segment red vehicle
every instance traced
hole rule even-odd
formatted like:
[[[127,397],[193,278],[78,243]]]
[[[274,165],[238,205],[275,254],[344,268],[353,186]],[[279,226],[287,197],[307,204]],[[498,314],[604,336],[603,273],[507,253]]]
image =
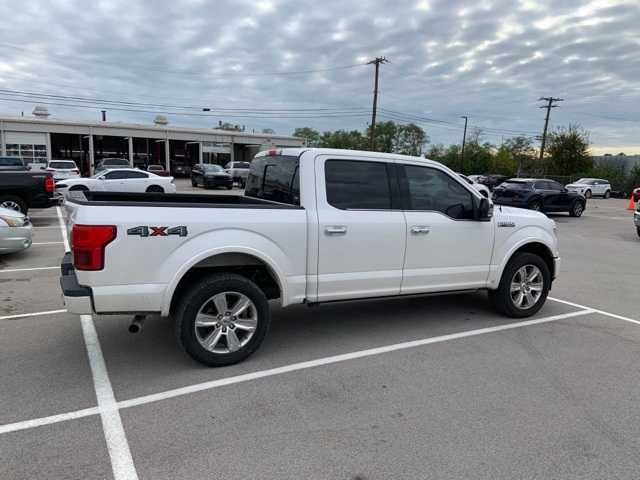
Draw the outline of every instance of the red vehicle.
[[[168,176],[168,172],[166,171],[162,165],[149,165],[147,169],[148,172],[161,176]]]

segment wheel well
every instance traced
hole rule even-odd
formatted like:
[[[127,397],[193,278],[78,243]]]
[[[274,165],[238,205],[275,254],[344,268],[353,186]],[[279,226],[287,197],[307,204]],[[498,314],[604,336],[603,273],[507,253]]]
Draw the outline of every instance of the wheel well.
[[[234,273],[245,277],[255,283],[265,294],[268,299],[276,299],[281,297],[281,289],[276,275],[268,265],[260,259],[251,255],[243,253],[225,253],[206,258],[199,262],[190,269],[180,280],[173,294],[171,302],[171,311],[173,311],[183,291],[187,289],[191,285],[204,277],[217,273]]]
[[[526,244],[519,248],[513,253],[512,257],[518,253],[525,252],[535,254],[539,256],[544,260],[548,267],[551,274],[551,278],[555,278],[554,263],[554,259],[553,255],[547,246],[541,243],[534,243],[536,242]]]
[[[85,186],[83,185],[74,185],[69,188],[69,191],[86,191],[89,189]]]

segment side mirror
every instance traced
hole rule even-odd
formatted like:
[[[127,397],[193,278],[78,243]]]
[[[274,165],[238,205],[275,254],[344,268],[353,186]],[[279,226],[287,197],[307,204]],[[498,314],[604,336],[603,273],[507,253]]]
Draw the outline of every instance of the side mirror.
[[[481,198],[478,206],[477,211],[476,219],[480,221],[489,221],[493,216],[493,203],[487,198]]]

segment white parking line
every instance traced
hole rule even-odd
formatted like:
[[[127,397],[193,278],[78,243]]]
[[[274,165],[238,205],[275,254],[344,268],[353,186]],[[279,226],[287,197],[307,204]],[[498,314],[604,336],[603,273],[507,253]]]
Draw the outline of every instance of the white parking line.
[[[109,377],[94,323],[91,315],[80,315],[82,330],[90,365],[101,420],[115,480],[139,480],[134,464],[111,383]],[[60,207],[56,207],[60,228],[66,252],[70,250],[66,228]]]
[[[66,226],[64,222],[61,210],[59,206],[57,206],[56,209],[58,217],[59,222],[59,226],[62,236],[65,249],[66,252],[70,251],[70,248],[67,236],[67,231]]]
[[[50,315],[67,312],[67,309],[60,309],[56,310],[27,313],[4,316],[0,316],[0,320],[8,320],[20,318],[24,318],[36,316]]]
[[[361,358],[438,343],[523,327],[547,323],[594,313],[590,308],[584,310],[502,325],[472,330],[451,334],[394,344],[292,364],[281,367],[205,382],[189,386],[134,398],[118,402],[109,407],[119,409],[132,407],[202,391],[282,374]],[[74,412],[66,413],[67,417],[47,417],[9,424],[0,426],[0,433],[4,433],[31,427],[23,425],[27,424],[36,427],[71,419],[94,415],[101,412],[96,409],[95,411],[83,410],[84,414]]]
[[[11,273],[28,271],[49,270],[60,269],[60,266],[52,266],[50,267],[31,267],[27,268],[9,269],[0,269],[0,273]]]
[[[0,434],[8,433],[52,424],[99,414],[99,407],[92,407],[71,412],[34,419],[10,424],[0,425]]]
[[[548,299],[556,302],[561,303],[578,308],[589,309],[596,313],[614,318],[628,322],[640,325],[640,321],[638,320],[616,314],[583,305],[568,301],[551,297],[548,297]]]
[[[115,397],[107,371],[94,323],[90,315],[81,315],[81,323],[95,388],[99,411],[115,480],[137,480],[138,476],[135,468]]]
[[[61,241],[52,241],[50,242],[34,242],[33,241],[32,246],[47,245],[57,245],[65,243]]]

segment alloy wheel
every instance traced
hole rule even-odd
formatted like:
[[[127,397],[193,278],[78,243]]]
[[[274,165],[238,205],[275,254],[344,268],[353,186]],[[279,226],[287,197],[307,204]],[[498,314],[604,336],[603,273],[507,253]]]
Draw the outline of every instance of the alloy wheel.
[[[258,322],[258,315],[256,306],[247,296],[238,292],[229,291],[216,294],[205,301],[196,316],[194,326],[196,337],[201,346],[208,351],[219,354],[225,354],[234,352],[245,346],[252,338],[257,328]]]
[[[22,210],[20,206],[17,202],[10,200],[6,200],[0,204],[0,207],[9,209],[21,212]]]
[[[535,265],[529,264],[523,266],[516,271],[511,280],[510,295],[513,305],[519,309],[525,310],[533,307],[540,299],[542,295],[544,284],[544,279],[541,270]]]

